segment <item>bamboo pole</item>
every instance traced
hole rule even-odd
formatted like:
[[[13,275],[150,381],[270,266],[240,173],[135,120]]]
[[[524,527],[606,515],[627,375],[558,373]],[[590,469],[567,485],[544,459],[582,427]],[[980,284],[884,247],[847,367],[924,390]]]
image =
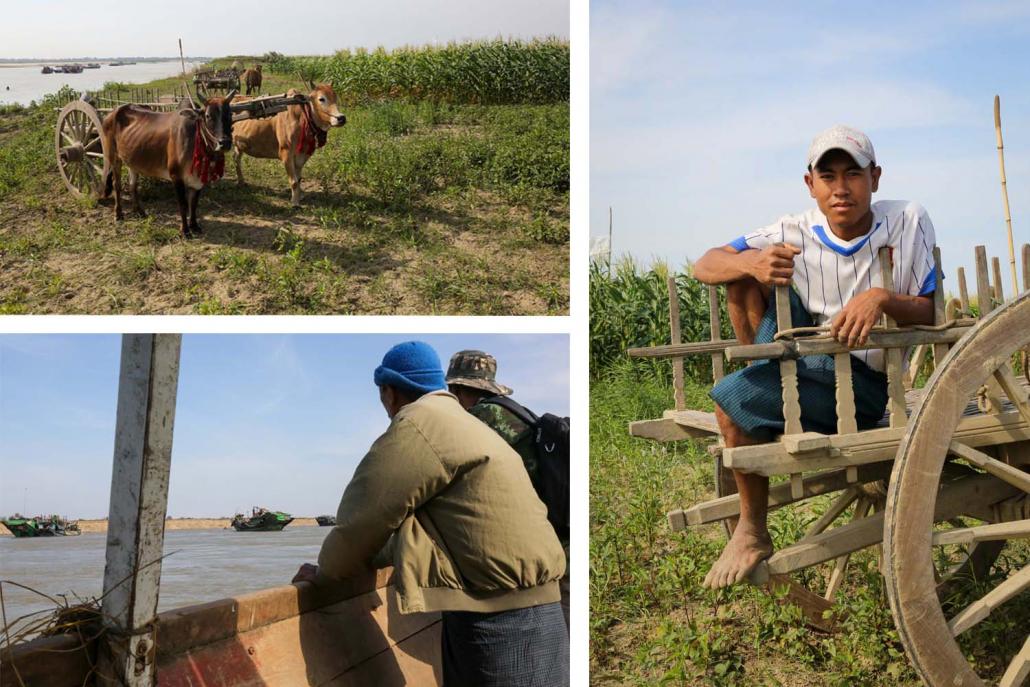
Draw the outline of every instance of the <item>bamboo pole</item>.
[[[1018,294],[1019,290],[1016,273],[1016,263],[1007,187],[1004,162],[1003,144],[1000,113],[1000,97],[996,95],[994,101],[994,114],[997,144],[999,157],[1001,185],[1009,249],[1013,292]]]
[[[184,59],[181,38],[178,39],[178,40],[182,73],[183,85],[190,102],[191,108],[196,109],[196,105],[193,99],[192,94],[189,89],[186,78]]]

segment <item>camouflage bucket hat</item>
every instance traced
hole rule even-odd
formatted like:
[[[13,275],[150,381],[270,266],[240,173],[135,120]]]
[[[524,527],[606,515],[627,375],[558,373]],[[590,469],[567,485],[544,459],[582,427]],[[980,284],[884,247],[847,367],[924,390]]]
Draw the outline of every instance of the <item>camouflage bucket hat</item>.
[[[500,395],[510,395],[513,391],[509,387],[499,384],[495,380],[497,365],[494,357],[484,352],[476,350],[463,350],[454,354],[450,360],[445,383],[470,387],[485,390]]]

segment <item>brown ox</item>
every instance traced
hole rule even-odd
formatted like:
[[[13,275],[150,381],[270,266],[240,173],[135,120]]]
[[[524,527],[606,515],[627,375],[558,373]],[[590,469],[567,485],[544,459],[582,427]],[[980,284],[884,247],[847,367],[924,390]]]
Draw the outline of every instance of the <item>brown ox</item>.
[[[115,192],[115,213],[118,220],[124,219],[121,202],[121,164],[129,167],[129,180],[134,209],[143,217],[138,192],[138,176],[142,175],[173,181],[182,223],[181,229],[183,236],[188,237],[201,233],[201,229],[196,220],[196,208],[201,190],[210,182],[221,176],[224,170],[224,154],[232,145],[232,123],[229,105],[236,93],[235,89],[224,98],[205,99],[198,94],[202,106],[200,110],[186,109],[170,113],[160,113],[136,105],[122,105],[106,116],[102,125],[105,144],[105,161],[109,170],[105,183],[105,196],[110,195],[113,184]]]
[[[252,91],[259,93],[262,83],[262,65],[259,64],[254,67],[243,72],[242,78],[244,82],[246,95],[251,95]]]
[[[309,96],[309,103],[304,105],[292,105],[272,118],[244,120],[236,123],[233,130],[234,154],[238,183],[242,185],[244,181],[242,173],[242,154],[259,158],[279,158],[285,167],[291,190],[291,201],[294,206],[300,205],[301,193],[301,169],[317,148],[325,145],[328,129],[346,124],[346,119],[337,106],[335,93],[330,85],[310,83],[312,90]],[[286,95],[295,95],[298,91],[291,89]]]

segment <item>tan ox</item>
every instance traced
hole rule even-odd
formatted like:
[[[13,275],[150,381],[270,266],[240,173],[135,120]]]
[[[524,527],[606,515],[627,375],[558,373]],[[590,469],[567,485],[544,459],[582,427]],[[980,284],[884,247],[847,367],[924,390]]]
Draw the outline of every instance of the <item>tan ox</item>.
[[[175,191],[182,223],[181,229],[183,236],[188,237],[201,233],[196,217],[197,202],[204,186],[221,176],[224,168],[224,154],[232,145],[232,115],[229,105],[236,93],[234,89],[224,98],[205,99],[198,93],[202,108],[165,113],[134,105],[122,105],[107,115],[102,122],[105,162],[109,171],[105,179],[105,198],[114,188],[116,220],[123,220],[122,202],[121,167],[123,163],[129,168],[129,179],[134,208],[140,215],[144,214],[138,195],[138,176],[142,175],[172,181]]]
[[[245,94],[250,96],[252,92],[259,93],[262,83],[262,65],[258,64],[254,68],[248,69],[242,73],[241,77],[245,86]]]
[[[291,203],[299,207],[301,198],[301,173],[304,165],[317,149],[326,144],[328,129],[345,125],[346,117],[338,110],[335,93],[329,84],[311,85],[312,90],[309,96],[309,105],[292,105],[272,118],[243,120],[234,124],[233,133],[234,153],[238,183],[242,185],[244,181],[241,162],[243,154],[259,158],[280,159],[285,167],[291,190]],[[297,95],[296,89],[291,89],[287,95]]]

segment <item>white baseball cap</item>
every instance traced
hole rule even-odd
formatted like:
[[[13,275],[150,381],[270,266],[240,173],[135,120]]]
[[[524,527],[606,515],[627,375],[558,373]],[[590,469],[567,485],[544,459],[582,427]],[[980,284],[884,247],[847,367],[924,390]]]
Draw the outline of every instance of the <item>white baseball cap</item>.
[[[870,139],[863,133],[853,128],[843,125],[836,125],[821,132],[813,139],[808,152],[808,165],[811,169],[829,150],[840,149],[848,153],[857,163],[862,168],[866,168],[871,164],[875,164],[875,153]]]

